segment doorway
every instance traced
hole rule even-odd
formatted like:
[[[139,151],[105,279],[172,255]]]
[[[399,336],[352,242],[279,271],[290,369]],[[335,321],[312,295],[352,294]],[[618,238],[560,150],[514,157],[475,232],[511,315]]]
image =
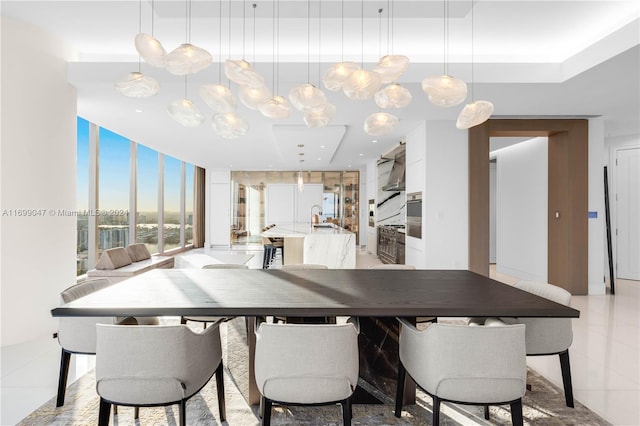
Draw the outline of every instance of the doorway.
[[[640,280],[640,148],[620,148],[616,150],[615,167],[615,186],[616,224],[616,262],[617,266],[616,271],[617,278],[635,280]]]
[[[489,161],[489,138],[496,136],[519,137],[548,136],[548,204],[547,211],[548,229],[547,282],[563,287],[573,294],[588,294],[588,121],[579,119],[492,119],[469,130],[469,270],[487,276],[489,275]]]

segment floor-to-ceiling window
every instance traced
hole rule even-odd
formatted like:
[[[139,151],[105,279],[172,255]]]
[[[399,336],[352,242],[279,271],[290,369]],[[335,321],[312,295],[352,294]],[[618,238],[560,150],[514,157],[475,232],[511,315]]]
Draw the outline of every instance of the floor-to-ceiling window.
[[[193,164],[187,163],[185,166],[185,184],[184,188],[185,194],[185,208],[184,206],[185,217],[184,221],[185,225],[185,245],[193,245],[193,227],[194,205],[194,177],[195,169]]]
[[[180,202],[181,198],[181,161],[165,154],[164,159],[164,187],[163,243],[163,250],[167,251],[180,246],[181,206]]]
[[[84,119],[78,117],[77,129],[77,275],[84,274],[100,256],[103,250],[115,247],[122,247],[135,242],[144,243],[151,253],[164,253],[191,247],[193,242],[194,208],[194,165],[158,152],[106,129],[100,128]],[[97,129],[97,137],[92,136],[93,129]],[[96,219],[97,225],[91,225],[92,218]],[[160,232],[159,223],[163,224]]]
[[[88,269],[89,239],[88,218],[89,202],[88,198],[89,194],[89,122],[81,118],[77,118],[77,125],[77,213],[77,275],[85,274]]]
[[[129,232],[130,146],[129,140],[102,127],[99,132],[99,195],[98,204],[99,208],[98,219],[98,256],[104,249],[127,246],[130,242]]]
[[[147,247],[150,253],[158,253],[158,152],[142,145],[138,145],[137,152],[137,220],[136,224],[137,240],[138,243],[144,243]]]

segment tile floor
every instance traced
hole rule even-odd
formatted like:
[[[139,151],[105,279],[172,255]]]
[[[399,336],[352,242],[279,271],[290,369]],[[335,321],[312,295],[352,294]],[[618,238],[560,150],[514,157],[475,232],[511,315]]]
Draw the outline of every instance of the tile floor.
[[[573,296],[571,305],[581,311],[581,317],[573,322],[574,341],[570,351],[574,393],[576,399],[615,425],[640,425],[640,281],[617,280],[616,295],[588,296]],[[0,425],[14,425],[31,412],[54,396],[56,392],[60,351],[57,341],[50,338],[1,348]],[[560,368],[557,356],[543,357],[529,357],[528,364],[561,388]],[[69,384],[93,366],[93,356],[73,356]],[[254,250],[241,249],[233,252],[255,255],[248,263],[251,268],[262,268],[262,253],[259,247]],[[375,257],[360,251],[357,260],[357,268],[364,268],[381,262]],[[512,284],[514,279],[497,274],[496,279]],[[210,248],[207,253],[221,253]],[[227,249],[222,253],[231,253]]]

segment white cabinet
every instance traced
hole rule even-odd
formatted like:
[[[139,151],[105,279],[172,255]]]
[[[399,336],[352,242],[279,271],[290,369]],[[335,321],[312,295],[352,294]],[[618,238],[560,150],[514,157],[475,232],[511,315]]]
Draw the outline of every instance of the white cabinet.
[[[298,223],[311,223],[311,209],[313,205],[322,205],[323,188],[323,184],[305,184],[304,188],[301,192],[295,184],[268,184],[266,190],[266,199],[265,224],[271,224],[282,225]]]

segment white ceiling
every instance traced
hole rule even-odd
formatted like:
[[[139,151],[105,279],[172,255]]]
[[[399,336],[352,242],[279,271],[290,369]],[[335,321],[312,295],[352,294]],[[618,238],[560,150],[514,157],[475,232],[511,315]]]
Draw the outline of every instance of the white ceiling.
[[[183,128],[165,113],[168,102],[184,97],[185,79],[142,63],[142,71],[161,81],[161,93],[152,98],[139,100],[122,97],[114,90],[113,82],[138,69],[138,57],[132,42],[141,24],[142,32],[151,32],[151,0],[1,1],[1,15],[32,23],[49,31],[67,43],[74,51],[68,67],[68,81],[77,88],[79,115],[131,139],[181,159],[205,167],[251,170],[319,169],[332,170],[359,168],[392,148],[422,120],[451,120],[452,126],[463,105],[446,109],[431,106],[419,86],[424,76],[443,74],[445,51],[448,58],[448,73],[467,81],[476,99],[491,100],[495,106],[494,117],[603,117],[607,136],[638,133],[640,112],[640,1],[619,1],[524,1],[502,0],[493,1],[355,0],[337,1],[280,0],[280,19],[273,21],[274,1],[214,1],[192,0],[191,42],[210,51],[216,60],[247,58],[264,77],[270,88],[273,82],[274,22],[279,23],[278,93],[286,96],[292,86],[309,81],[317,85],[320,73],[343,57],[371,68],[381,54],[405,54],[412,63],[399,82],[412,91],[414,101],[404,110],[389,110],[400,118],[400,126],[391,134],[377,139],[367,135],[362,128],[366,116],[379,110],[373,101],[351,101],[343,93],[324,91],[337,108],[337,115],[327,129],[306,129],[301,113],[294,110],[287,120],[270,120],[240,104],[238,111],[251,123],[250,133],[240,139],[224,140],[218,137],[208,123],[197,128]],[[154,34],[169,52],[186,40],[186,0],[155,0],[153,18]],[[216,63],[188,80],[188,95],[208,117],[213,113],[197,96],[200,84],[219,82],[219,67]],[[448,50],[445,46],[444,7],[448,5]],[[472,71],[472,6],[474,18]]]

